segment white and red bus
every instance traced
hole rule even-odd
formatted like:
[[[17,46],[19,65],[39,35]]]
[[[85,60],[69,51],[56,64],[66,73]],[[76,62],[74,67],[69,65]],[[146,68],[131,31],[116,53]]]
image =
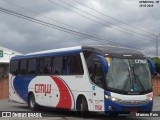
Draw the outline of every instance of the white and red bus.
[[[143,54],[136,51],[130,49],[107,46],[75,46],[77,47],[72,47],[52,50],[39,52],[35,53],[12,57],[10,62],[9,85],[9,99],[21,103],[27,103],[30,109],[35,110],[40,106],[43,106],[57,108],[61,108],[80,111],[99,111],[107,113],[110,112],[131,112],[135,111],[140,112],[152,111],[153,101],[153,97],[151,77],[151,73],[154,73],[154,64],[150,59],[146,58]]]

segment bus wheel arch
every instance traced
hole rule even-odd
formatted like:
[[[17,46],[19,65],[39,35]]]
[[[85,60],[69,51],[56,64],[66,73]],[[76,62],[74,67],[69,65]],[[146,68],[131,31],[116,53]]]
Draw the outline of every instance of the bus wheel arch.
[[[85,112],[83,111],[87,112],[88,110],[88,103],[86,98],[85,95],[81,94],[79,95],[78,95],[76,103],[76,110],[78,111]]]
[[[38,108],[38,104],[36,103],[35,96],[33,92],[29,92],[28,97],[28,105],[29,109],[34,110],[32,111],[36,111]]]

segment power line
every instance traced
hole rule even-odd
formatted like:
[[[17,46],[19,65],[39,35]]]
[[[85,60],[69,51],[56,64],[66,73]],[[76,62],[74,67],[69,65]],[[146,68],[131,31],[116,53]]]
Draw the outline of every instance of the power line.
[[[48,17],[44,15],[42,15],[38,12],[32,10],[21,6],[13,3],[6,0],[2,0],[5,2],[9,4],[20,8],[31,12],[37,15],[41,16],[45,18],[47,18],[54,21],[58,23],[60,23],[67,26],[71,27],[82,32],[82,30],[76,27],[72,26],[68,24],[66,24],[55,19]],[[102,42],[97,41],[97,42],[102,43]],[[96,35],[100,37],[102,36]],[[87,33],[90,34],[92,33]]]
[[[58,23],[60,23],[64,25],[68,26],[80,31],[81,33],[82,31],[82,30],[78,28],[64,23],[49,17],[42,15],[39,13],[30,9],[23,7],[19,5],[13,3],[6,0],[2,0],[5,2],[7,2],[7,3],[20,8],[31,12],[37,15],[42,16],[42,17],[47,18],[54,21]],[[84,31],[88,34],[93,34],[91,33]],[[103,36],[96,35],[96,36],[101,37]]]
[[[75,31],[62,27],[49,23],[43,21],[33,18],[32,18],[28,16],[17,13],[6,9],[0,7],[0,11],[14,16],[27,20],[29,20],[29,21],[37,23],[48,27],[52,27],[56,29],[60,30],[64,32],[70,33],[76,35],[87,38],[89,35],[89,37],[93,37],[94,38],[93,36],[82,33]],[[114,43],[113,41],[112,43]]]
[[[5,0],[2,0],[10,4],[21,8],[32,12],[35,14],[40,15],[38,16],[43,16],[44,17],[55,21],[68,26],[75,28],[79,30],[81,30],[77,28],[72,26],[58,21],[49,17],[42,15],[39,13],[34,11],[20,6],[16,4],[11,3]],[[100,41],[96,41],[99,42],[100,42]],[[147,51],[146,53],[148,53]],[[102,43],[103,42],[101,42],[101,43]],[[143,48],[143,50],[144,50],[144,49]]]
[[[23,19],[31,21],[45,26],[54,28],[62,31],[65,32],[80,36],[86,38],[92,38],[92,39],[96,37],[96,36],[89,35],[84,33],[79,32],[69,29],[59,26],[46,22],[33,18],[25,15],[23,15],[19,13],[11,11],[12,10],[5,9],[1,7],[0,6],[0,11],[3,12],[7,13],[8,14],[13,15],[17,17],[19,17]],[[108,40],[110,42],[115,45],[116,44],[118,43]],[[105,38],[104,40],[106,40]]]
[[[136,29],[144,32],[148,34],[150,34],[155,36],[155,34],[149,32],[142,29],[136,27],[128,24],[128,23],[121,21],[106,14],[97,10],[90,7],[78,1],[74,0],[71,1],[73,1],[83,6],[84,6],[89,9],[98,13],[111,19],[124,24],[128,26]]]
[[[66,24],[55,19],[50,17],[48,17],[44,15],[40,14],[40,13],[35,11],[21,6],[13,3],[6,0],[2,0],[5,2],[9,4],[20,8],[25,10],[30,11],[30,12],[43,17],[49,19],[53,21],[67,26],[70,27],[74,28],[74,29],[82,31],[78,28],[73,26],[72,26],[68,24]]]
[[[36,23],[41,24],[41,25],[56,29],[61,31],[69,33],[75,35],[85,38],[95,41],[98,41],[102,43],[106,43],[111,45],[115,45],[126,46],[130,48],[135,48],[141,50],[146,50],[144,49],[143,49],[127,45],[115,42],[101,38],[99,38],[95,36],[90,35],[83,33],[79,32],[69,29],[59,26],[53,24],[40,20],[24,15],[16,12],[14,12],[10,10],[0,7],[0,11],[4,13],[12,15],[26,20]],[[146,51],[143,52],[147,53]]]
[[[7,13],[8,14],[13,15],[17,17],[19,17],[23,19],[31,21],[42,25],[56,29],[61,31],[76,35],[81,36],[81,37],[90,39],[96,41],[100,41],[96,39],[97,40],[93,39],[95,37],[93,36],[87,35],[83,33],[78,34],[76,33],[80,33],[69,29],[68,29],[58,26],[45,22],[40,20],[29,17],[18,13],[16,13],[12,11],[2,8],[0,8],[0,11],[3,12]],[[113,45],[117,44],[116,45],[118,44],[122,46],[128,46],[129,47],[138,49],[139,48],[137,48],[135,47],[126,45],[122,45],[122,44],[110,41],[108,42],[113,42],[109,44]],[[105,43],[107,42],[101,41],[99,42]],[[139,49],[140,50],[145,50],[143,49]],[[146,51],[145,53],[147,53]],[[53,26],[50,26],[51,25]]]
[[[50,19],[58,23],[60,23],[67,26],[71,27],[80,31],[81,31],[79,28],[66,24],[62,22],[56,20],[52,18],[42,15],[38,12],[32,10],[21,6],[13,3],[6,0],[2,0],[5,2],[9,4],[20,8],[31,12],[35,14],[43,17],[46,18]],[[102,37],[100,36],[96,35],[99,37]],[[98,40],[97,42],[99,42]],[[90,33],[89,32],[89,34],[90,34]],[[91,32],[91,34],[92,34],[92,33]],[[103,44],[103,43],[102,42],[102,44]]]
[[[13,3],[6,0],[2,0],[5,2],[9,4],[20,8],[31,12],[37,15],[41,16],[45,18],[47,18],[54,21],[58,23],[60,23],[67,26],[71,27],[80,31],[82,30],[78,28],[64,23],[56,20],[52,18],[42,15],[38,12],[32,10],[21,6]],[[95,36],[102,37],[98,35],[97,35]],[[91,34],[93,33],[89,33],[87,34]],[[101,44],[103,44],[102,41]],[[98,40],[97,42],[99,42]]]
[[[139,34],[140,33],[135,32],[128,29],[127,28],[124,28],[112,23],[104,19],[98,17],[83,10],[82,10],[74,6],[75,6],[63,1],[63,0],[58,0],[61,1],[63,3],[67,4],[67,5],[74,7],[76,9],[80,11],[83,12],[95,18],[100,20],[104,22],[106,22],[110,24],[113,25],[121,29],[123,29],[123,30],[127,30],[127,32],[120,30],[110,26],[110,28],[114,29],[114,30],[119,31],[134,36],[134,37],[142,38],[145,39],[145,38],[143,38],[144,37],[148,38],[146,40],[153,41],[153,40],[150,40],[154,38],[149,37],[142,34]],[[57,3],[52,1],[52,0],[48,0],[49,2],[53,3],[61,7],[62,7],[73,12],[73,10],[71,10]],[[106,24],[97,21],[95,19],[94,22],[98,23],[107,27],[109,27],[109,26],[106,25]],[[82,14],[80,14],[74,11],[74,13],[75,13],[83,17],[84,15],[82,16]],[[90,18],[85,16],[85,18],[87,18],[88,19],[89,18],[89,20],[92,20],[93,21],[93,19]],[[131,34],[131,33],[128,33],[128,32],[131,32],[136,34]],[[139,35],[141,35],[141,36],[139,36]],[[134,35],[137,34],[137,35]],[[143,36],[143,37],[140,37]],[[138,36],[137,35],[138,35]]]

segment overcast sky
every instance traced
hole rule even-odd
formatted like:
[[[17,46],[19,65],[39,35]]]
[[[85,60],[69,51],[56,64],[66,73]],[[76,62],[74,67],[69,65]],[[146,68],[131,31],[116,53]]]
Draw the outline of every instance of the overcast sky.
[[[37,19],[63,27],[70,29],[102,38],[106,43],[109,41],[126,44],[134,47],[143,49],[146,51],[151,51],[155,52],[155,39],[157,37],[151,34],[160,35],[160,3],[153,3],[154,7],[139,7],[140,5],[139,0],[75,0],[83,4],[76,3],[74,0],[10,0],[0,0],[0,7]],[[15,50],[22,53],[28,53],[46,50],[65,47],[84,45],[92,45],[103,44],[105,43],[98,42],[85,38],[71,34],[67,33],[35,23],[1,12],[0,13],[0,46]],[[99,13],[88,8],[82,5],[82,4],[100,12]],[[131,26],[127,26],[125,23],[129,24]],[[157,0],[152,0],[155,2]],[[112,17],[113,19],[109,18]]]

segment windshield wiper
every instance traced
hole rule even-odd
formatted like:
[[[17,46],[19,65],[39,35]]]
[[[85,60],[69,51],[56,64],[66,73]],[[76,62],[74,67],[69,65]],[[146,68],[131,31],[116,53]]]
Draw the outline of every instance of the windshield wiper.
[[[130,68],[128,66],[128,71],[129,75],[127,75],[127,77],[124,83],[122,90],[125,91],[127,87],[128,82],[130,81],[130,85],[131,83],[130,72]],[[129,78],[129,79],[128,80],[128,78]]]
[[[127,77],[124,83],[122,90],[125,91],[127,87],[127,85],[130,79],[130,76],[128,74]],[[129,78],[129,79],[128,80],[128,78]]]
[[[141,76],[135,75],[134,68],[133,66],[132,68],[134,79],[135,80],[140,84],[137,85],[140,85],[141,89],[144,90],[145,90],[145,89],[142,83],[142,82],[137,78]]]

